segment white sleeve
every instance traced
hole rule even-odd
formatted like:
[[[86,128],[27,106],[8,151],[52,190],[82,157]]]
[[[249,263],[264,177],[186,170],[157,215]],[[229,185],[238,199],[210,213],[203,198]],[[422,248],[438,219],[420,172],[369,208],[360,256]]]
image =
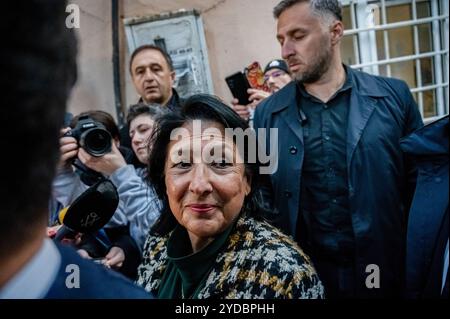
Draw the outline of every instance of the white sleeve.
[[[144,178],[146,170],[136,170],[131,164],[117,169],[109,178],[117,188],[120,200],[119,207],[130,223],[130,232],[133,238],[137,241],[139,246],[142,247],[149,231],[151,227],[159,217],[161,209],[161,203],[153,188]]]
[[[53,198],[63,205],[65,207],[69,205],[81,194],[89,187],[83,183],[82,183],[78,175],[72,170],[66,170],[59,173],[58,174],[53,181],[52,188],[52,192]]]

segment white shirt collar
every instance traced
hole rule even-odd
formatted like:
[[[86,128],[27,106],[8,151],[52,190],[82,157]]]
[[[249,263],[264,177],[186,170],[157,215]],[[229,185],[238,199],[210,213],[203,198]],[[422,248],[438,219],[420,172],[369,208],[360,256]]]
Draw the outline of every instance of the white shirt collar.
[[[61,256],[56,246],[50,239],[46,238],[39,250],[25,266],[11,279],[7,283],[0,291],[0,299],[33,299],[42,298],[46,295],[53,283],[58,273],[61,262]]]

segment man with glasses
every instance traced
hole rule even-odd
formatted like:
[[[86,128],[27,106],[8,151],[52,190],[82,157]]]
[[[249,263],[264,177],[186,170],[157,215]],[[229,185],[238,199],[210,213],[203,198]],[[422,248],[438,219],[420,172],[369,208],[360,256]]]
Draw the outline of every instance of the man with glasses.
[[[269,62],[265,68],[264,73],[264,79],[265,83],[269,89],[270,95],[278,91],[282,88],[292,80],[288,67],[285,61],[280,59],[276,59]]]
[[[274,93],[278,91],[282,88],[292,80],[288,67],[285,61],[278,59],[274,59],[267,64],[264,70],[264,84],[268,87],[269,91],[265,91],[257,89],[248,89],[249,99],[252,102],[248,105],[239,105],[237,99],[233,99],[232,104],[233,108],[243,119],[247,120],[251,120],[253,112],[258,104],[263,100]]]

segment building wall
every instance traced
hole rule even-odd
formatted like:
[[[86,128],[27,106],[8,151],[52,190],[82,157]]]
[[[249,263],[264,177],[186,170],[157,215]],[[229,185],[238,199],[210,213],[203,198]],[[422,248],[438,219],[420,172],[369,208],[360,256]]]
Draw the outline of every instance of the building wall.
[[[253,61],[259,61],[263,67],[271,59],[280,55],[279,47],[275,37],[276,29],[276,22],[272,15],[272,9],[280,0],[210,0],[206,1],[184,0],[176,1],[156,0],[139,1],[125,0],[124,5],[124,14],[126,18],[156,14],[169,11],[175,11],[181,9],[195,9],[199,11],[203,21],[212,79],[214,87],[214,93],[227,101],[231,101],[232,97],[224,80],[225,77],[237,71],[242,70]],[[129,77],[126,82],[127,88],[127,102],[135,100],[136,96]],[[128,62],[128,51],[126,53]]]
[[[120,7],[120,26],[119,30],[120,44],[122,103],[122,109],[126,110],[129,105],[135,103],[138,99],[131,81],[128,70],[129,54],[124,31],[123,19],[139,17],[146,17],[182,9],[199,11],[202,18],[213,85],[215,94],[221,97],[228,103],[232,98],[224,79],[228,75],[242,69],[254,61],[259,61],[263,67],[269,60],[280,56],[280,49],[275,38],[276,22],[272,15],[272,9],[280,0],[118,0]],[[99,109],[107,111],[116,116],[113,81],[111,18],[111,0],[68,0],[80,6],[81,14],[79,37],[79,79],[69,104],[69,110],[76,114],[89,109]],[[390,30],[391,47],[391,57],[411,53],[413,48],[412,27]],[[411,87],[415,87],[416,76],[413,61],[391,64],[392,76],[406,80]],[[401,6],[390,6],[390,22],[407,20],[411,19],[409,7],[411,1],[407,1]],[[342,44],[343,62],[351,64],[355,63],[352,37],[345,37]],[[434,114],[436,103],[433,90],[424,92],[424,115]],[[424,84],[432,84],[432,58],[421,59],[422,71],[428,70],[430,80]],[[425,25],[421,25],[419,33],[424,27],[428,32],[427,38],[423,38],[426,34],[420,32],[421,41],[420,48],[431,41],[430,26],[427,30]],[[347,23],[347,28],[351,28],[349,9],[344,7],[344,19]],[[427,6],[427,3],[422,1],[417,4]],[[448,22],[446,26],[448,34]]]
[[[195,9],[200,12],[203,22],[211,72],[215,94],[221,97],[226,101],[230,101],[232,97],[224,80],[226,76],[242,69],[254,61],[259,61],[263,67],[270,59],[279,57],[280,51],[275,35],[276,29],[276,22],[272,15],[272,9],[280,0],[180,0],[176,1],[158,0],[122,0],[120,3],[121,19],[146,16],[184,9]],[[79,33],[80,48],[79,61],[79,80],[73,93],[69,108],[74,114],[89,109],[101,109],[109,112],[115,116],[112,64],[111,25],[111,6],[109,0],[75,0],[71,2],[80,5],[81,17]],[[121,67],[123,83],[123,103],[125,107],[136,102],[138,98],[134,90],[128,71],[129,54],[123,30],[123,24],[121,24],[121,51],[122,63]]]
[[[93,1],[85,0],[71,1],[80,7],[80,27],[77,31],[78,39],[78,80],[69,102],[69,111],[75,114],[88,110],[97,109],[107,111],[115,115],[114,104],[113,79],[112,57],[111,14],[111,10],[110,1],[106,0]]]

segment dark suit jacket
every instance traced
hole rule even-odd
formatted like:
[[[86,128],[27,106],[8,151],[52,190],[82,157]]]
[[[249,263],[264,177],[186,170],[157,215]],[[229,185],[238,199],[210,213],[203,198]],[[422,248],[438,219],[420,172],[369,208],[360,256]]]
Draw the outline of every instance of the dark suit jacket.
[[[417,186],[409,215],[407,239],[406,274],[406,297],[411,298],[437,298],[441,296],[443,262],[445,246],[449,237],[449,222],[448,218],[449,194],[449,115],[418,130],[401,141],[401,146],[404,152],[413,156],[417,162],[418,171]]]
[[[57,244],[57,247],[61,255],[61,263],[59,271],[53,284],[45,297],[47,299],[141,299],[149,299],[153,297],[150,294],[121,275],[100,265],[95,264],[91,261],[81,258],[73,249]],[[72,270],[73,264],[79,268],[79,277],[80,281],[79,288],[68,288],[65,281],[73,282],[69,276],[76,273]]]
[[[423,125],[419,111],[407,86],[403,81],[375,76],[347,68],[347,72],[352,81],[352,88],[348,116],[347,141],[346,153],[350,210],[356,245],[356,255],[355,266],[359,275],[357,292],[361,297],[401,295],[404,262],[406,221],[408,205],[414,189],[415,171],[406,161],[400,147],[399,139]],[[296,236],[298,213],[300,209],[300,186],[304,153],[303,146],[303,134],[296,97],[297,92],[295,80],[257,106],[254,119],[254,129],[264,128],[268,131],[272,128],[278,128],[277,169],[270,177],[263,188],[266,204],[273,207],[273,222],[287,233]],[[364,283],[367,276],[366,267],[371,264],[379,265],[381,280],[381,289],[368,289]],[[270,131],[265,138],[267,154],[269,150]]]

